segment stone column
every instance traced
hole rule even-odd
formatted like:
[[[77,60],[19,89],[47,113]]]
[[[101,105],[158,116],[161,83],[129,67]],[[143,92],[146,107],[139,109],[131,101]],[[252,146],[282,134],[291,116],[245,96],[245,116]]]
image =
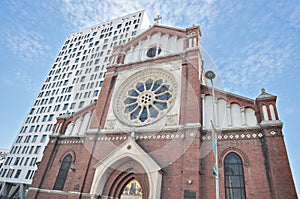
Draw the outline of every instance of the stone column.
[[[241,112],[242,126],[246,126],[246,122],[245,111],[245,107],[240,107]]]
[[[226,103],[227,111],[227,124],[228,126],[232,126],[232,118],[231,107],[231,103],[229,102]]]
[[[205,127],[206,127],[206,117],[205,114],[206,116],[205,103],[205,97],[206,95],[205,94],[201,94],[202,106],[202,126]]]

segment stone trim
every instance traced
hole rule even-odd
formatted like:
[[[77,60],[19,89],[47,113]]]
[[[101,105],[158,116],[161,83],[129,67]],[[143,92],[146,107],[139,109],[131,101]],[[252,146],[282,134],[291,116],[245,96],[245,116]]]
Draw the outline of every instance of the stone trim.
[[[55,194],[66,195],[81,195],[90,197],[93,196],[89,193],[85,193],[70,191],[64,191],[54,190],[44,189],[31,187],[28,189],[33,191],[40,192]]]

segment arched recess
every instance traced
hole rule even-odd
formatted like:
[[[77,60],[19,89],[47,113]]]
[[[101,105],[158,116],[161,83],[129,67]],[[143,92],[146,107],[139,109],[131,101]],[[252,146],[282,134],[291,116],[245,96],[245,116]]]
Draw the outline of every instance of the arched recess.
[[[71,135],[73,130],[74,124],[74,123],[75,122],[71,121],[66,125],[66,129],[64,133],[66,135]]]
[[[125,188],[130,182],[135,181],[138,183],[141,189],[140,192],[141,193],[140,197],[143,198],[149,198],[149,183],[148,178],[146,172],[140,164],[133,160],[128,160],[130,161],[126,162],[118,167],[119,168],[114,169],[108,178],[104,187],[102,196],[110,198],[122,198],[123,193]]]
[[[245,107],[245,117],[247,126],[255,126],[257,124],[257,120],[255,114],[255,110],[249,107]]]
[[[124,184],[132,178],[137,178],[138,174],[144,174],[143,178],[140,178],[140,181],[145,180],[145,183],[141,183],[146,188],[147,196],[146,198],[160,198],[161,194],[162,173],[161,170],[162,168],[137,144],[133,138],[129,137],[128,140],[123,143],[117,148],[95,165],[95,172],[90,193],[93,198],[101,197],[108,193],[117,195],[121,192],[117,190],[113,191],[114,187],[109,185],[112,182],[118,182],[118,176],[120,180],[120,185]],[[133,162],[141,167],[133,167],[134,172],[122,172],[117,175],[116,174],[121,171],[123,171],[119,169],[130,162]],[[129,176],[129,178],[121,177],[127,173]],[[108,189],[111,192],[107,192]]]

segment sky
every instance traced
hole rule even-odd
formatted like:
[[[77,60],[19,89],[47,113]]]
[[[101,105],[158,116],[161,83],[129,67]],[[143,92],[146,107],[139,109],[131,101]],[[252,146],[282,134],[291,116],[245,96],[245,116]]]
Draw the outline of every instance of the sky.
[[[253,0],[249,1],[235,0],[226,1],[210,0],[193,0],[187,1],[181,0],[149,0],[145,1],[137,0],[92,0],[77,1],[69,0],[1,0],[0,5],[0,58],[0,89],[1,93],[0,102],[1,106],[0,117],[0,149],[9,149],[15,138],[47,74],[68,34],[128,14],[145,9],[152,22],[158,14],[162,16],[161,25],[184,28],[199,24],[202,34],[202,47],[218,72],[217,74],[224,90],[254,99],[260,94],[261,88],[265,88],[267,92],[277,96],[277,106],[280,119],[284,124],[284,137],[295,182],[299,194],[300,188],[300,141],[300,133],[298,129],[300,106],[300,77],[300,0]]]

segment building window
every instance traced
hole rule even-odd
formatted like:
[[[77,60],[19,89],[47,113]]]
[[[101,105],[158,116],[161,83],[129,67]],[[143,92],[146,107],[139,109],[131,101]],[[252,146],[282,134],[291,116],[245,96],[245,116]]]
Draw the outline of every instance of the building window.
[[[226,199],[236,199],[234,198],[245,199],[246,197],[245,190],[244,177],[243,168],[243,164],[241,159],[236,153],[230,152],[225,158],[224,162],[224,166],[225,172],[224,171],[225,181],[225,187]]]
[[[93,94],[93,97],[97,97],[99,92],[99,90],[95,90]]]
[[[71,110],[75,108],[75,104],[77,103],[72,103],[70,107]]]
[[[31,126],[29,132],[33,132],[35,127],[36,126]]]
[[[26,179],[28,179],[31,173],[31,170],[28,170],[26,175],[25,178]]]
[[[21,171],[21,169],[18,169],[14,177],[15,178],[19,178]]]
[[[32,141],[32,143],[35,143],[37,139],[38,135],[34,135]]]
[[[78,108],[82,108],[84,105],[84,101],[81,101],[79,104]]]
[[[65,104],[64,103],[63,110],[67,110],[68,106],[68,102],[67,104]]]
[[[48,115],[44,115],[42,121],[43,122],[45,122],[47,119]]]
[[[155,57],[161,53],[161,49],[159,46],[158,49],[155,45],[154,47],[152,47],[148,49],[146,54],[147,56],[147,57],[151,58]]]
[[[52,121],[54,116],[55,115],[51,114],[48,119],[48,121]]]
[[[59,171],[58,175],[55,182],[54,187],[53,189],[56,190],[63,190],[64,185],[71,165],[72,159],[72,157],[69,153],[63,160],[60,168]]]
[[[26,158],[25,163],[24,161],[24,166],[26,166],[29,160],[29,158]]]
[[[7,172],[6,178],[11,178],[12,177],[15,170],[13,169],[9,169],[8,174]]]
[[[43,135],[40,141],[42,143],[46,141],[47,135]]]
[[[37,146],[35,150],[34,154],[38,154],[41,148],[41,146]]]
[[[35,146],[31,146],[29,152],[30,155],[33,151],[34,147]]]

